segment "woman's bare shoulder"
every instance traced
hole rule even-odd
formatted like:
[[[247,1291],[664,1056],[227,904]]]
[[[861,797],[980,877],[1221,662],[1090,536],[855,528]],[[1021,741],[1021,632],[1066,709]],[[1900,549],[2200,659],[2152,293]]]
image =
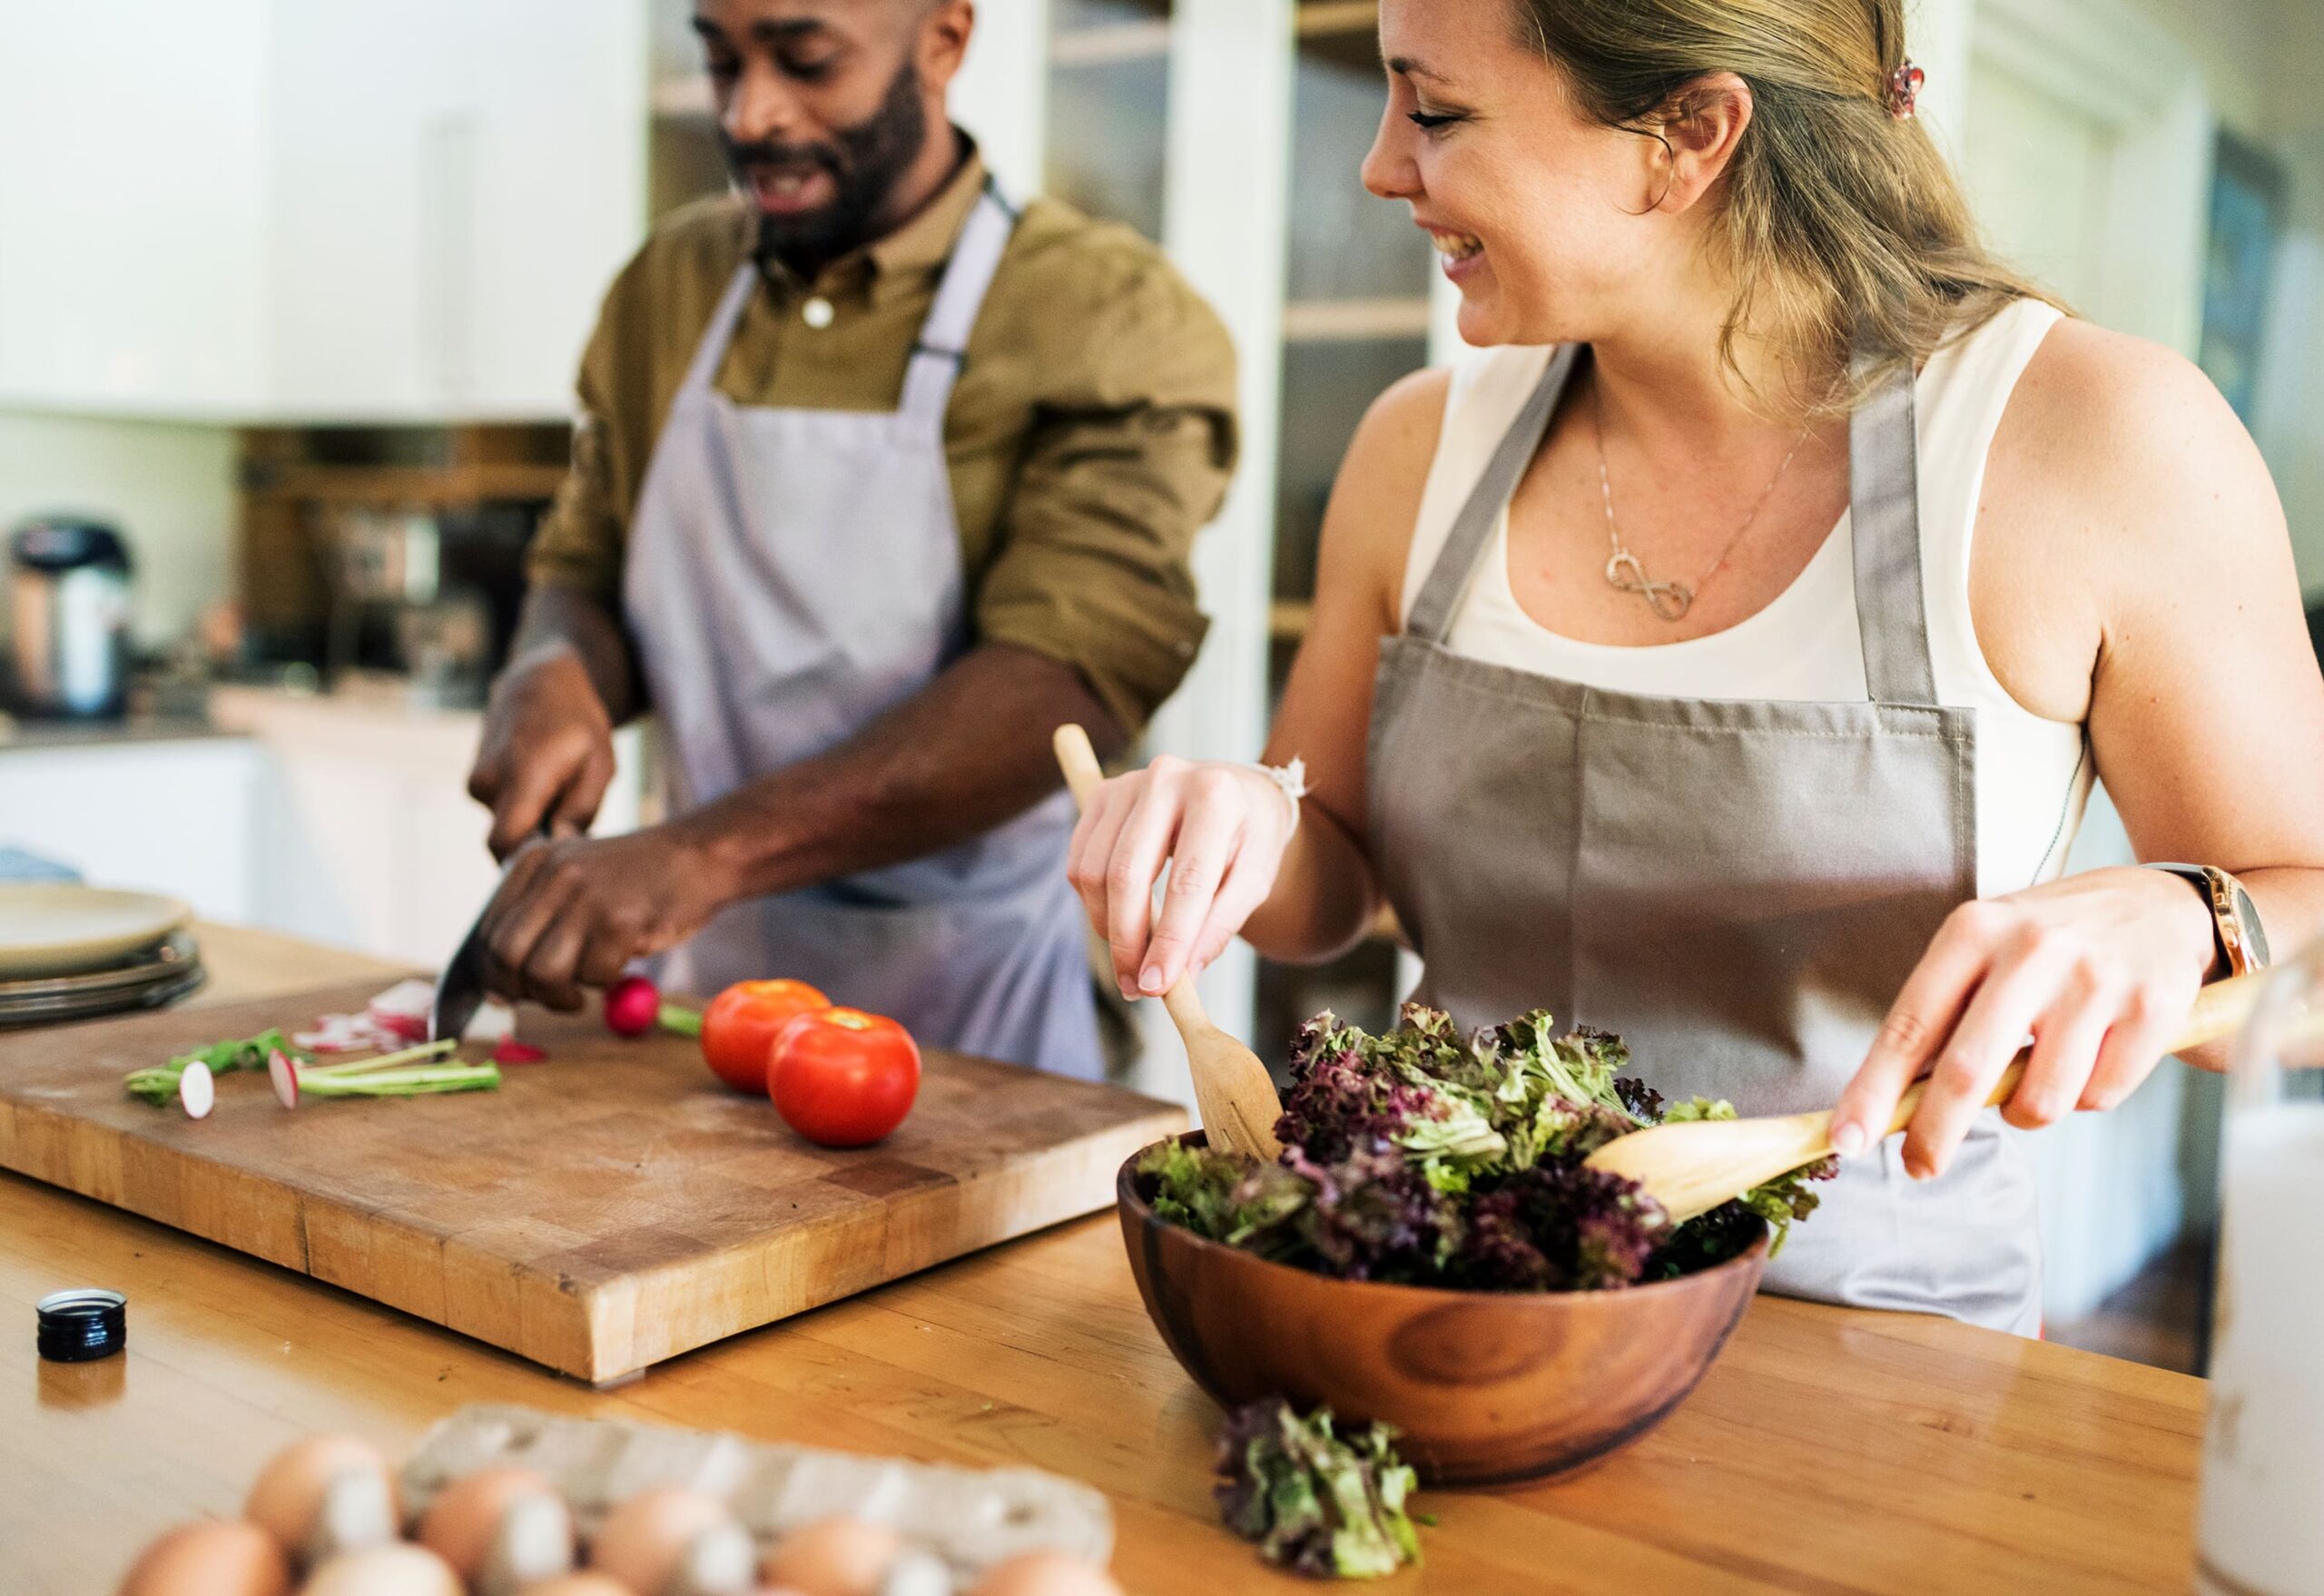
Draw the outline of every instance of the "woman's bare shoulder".
[[[2250,509],[2254,498],[2274,499],[2266,468],[2242,423],[2208,377],[2184,357],[2159,344],[2069,318],[2052,330],[2024,371],[2006,408],[1994,447],[1994,459],[2028,496],[2065,521],[2112,522],[2108,541],[2120,550],[2125,538],[2139,546],[2181,541],[2193,530],[2177,517],[2198,505],[2219,504]],[[2248,536],[2268,536],[2269,527],[2244,527]]]
[[[1392,611],[1449,401],[1452,374],[1444,368],[1430,368],[1402,378],[1373,401],[1350,440],[1326,512],[1318,577],[1319,590],[1344,583],[1361,589],[1368,601],[1384,601]]]
[[[2260,451],[2218,389],[2193,363],[2162,345],[2069,319],[2052,330],[2014,389],[1992,446],[1979,511],[1971,583],[1979,638],[1998,676],[2024,704],[2052,718],[2084,719],[2099,655],[2112,642],[2142,628],[2142,616],[2200,597],[2227,604],[2279,576],[2290,559],[2283,515]]]

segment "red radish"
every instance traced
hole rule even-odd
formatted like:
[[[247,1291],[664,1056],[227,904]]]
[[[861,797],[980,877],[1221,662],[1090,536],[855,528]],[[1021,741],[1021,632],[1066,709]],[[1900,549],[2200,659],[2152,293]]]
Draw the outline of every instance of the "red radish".
[[[500,1040],[492,1056],[492,1062],[500,1065],[525,1065],[541,1062],[548,1056],[542,1048],[522,1042],[510,1036]]]
[[[270,1051],[269,1072],[276,1096],[285,1108],[296,1108],[299,1103],[300,1090],[296,1066],[280,1049]]]
[[[215,1102],[215,1086],[212,1072],[206,1064],[197,1061],[187,1066],[179,1078],[178,1091],[181,1102],[189,1117],[197,1119],[204,1118],[211,1113]]]
[[[661,999],[655,983],[642,976],[630,976],[620,980],[606,991],[604,1000],[604,1015],[608,1030],[624,1037],[640,1035],[654,1028],[660,1017]]]

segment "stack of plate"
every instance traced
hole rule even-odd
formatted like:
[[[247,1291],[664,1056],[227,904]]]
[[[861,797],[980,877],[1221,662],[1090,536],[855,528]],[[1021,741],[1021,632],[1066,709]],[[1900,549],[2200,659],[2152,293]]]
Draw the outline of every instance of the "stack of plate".
[[[192,911],[180,901],[153,894],[42,882],[0,886],[0,1027],[54,1023],[168,1003],[199,987],[204,975],[196,945],[185,930]]]

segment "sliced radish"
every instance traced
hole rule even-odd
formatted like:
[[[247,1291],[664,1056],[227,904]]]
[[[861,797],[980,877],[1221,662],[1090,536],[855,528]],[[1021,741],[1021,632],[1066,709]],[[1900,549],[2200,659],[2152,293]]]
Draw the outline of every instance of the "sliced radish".
[[[383,1013],[374,1017],[379,1029],[395,1040],[423,1041],[427,1040],[428,1022],[426,1017]]]
[[[542,1062],[547,1056],[544,1049],[517,1040],[514,1037],[507,1037],[499,1042],[492,1056],[492,1062],[500,1065],[523,1065]]]
[[[300,1090],[297,1068],[281,1050],[271,1050],[269,1060],[269,1070],[276,1096],[285,1108],[295,1108],[299,1106]]]
[[[371,1015],[383,1020],[389,1018],[416,1019],[424,1022],[434,1004],[435,985],[424,980],[408,979],[372,998],[367,1006]]]
[[[188,1116],[196,1119],[205,1118],[212,1111],[215,1102],[215,1086],[212,1072],[206,1064],[197,1061],[188,1065],[179,1077],[178,1090],[181,1102]]]
[[[301,1049],[320,1054],[372,1050],[392,1047],[400,1038],[368,1013],[326,1015],[320,1018],[315,1030],[297,1034],[292,1039]]]
[[[515,1035],[516,1013],[512,1006],[497,999],[487,999],[478,1008],[462,1035],[464,1041],[497,1042]]]

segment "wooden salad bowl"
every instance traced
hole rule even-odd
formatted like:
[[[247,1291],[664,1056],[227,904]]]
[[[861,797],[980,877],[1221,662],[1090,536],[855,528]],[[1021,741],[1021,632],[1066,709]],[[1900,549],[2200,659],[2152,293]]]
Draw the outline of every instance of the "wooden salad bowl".
[[[1303,1410],[1322,1404],[1344,1419],[1384,1421],[1401,1431],[1398,1451],[1429,1484],[1484,1485],[1539,1480],[1578,1472],[1653,1429],[1693,1391],[1749,1305],[1767,1261],[1765,1231],[1745,1254],[1694,1276],[1619,1290],[1543,1294],[1472,1292],[1328,1278],[1206,1239],[1159,1217],[1136,1189],[1139,1155],[1122,1165],[1117,1185],[1119,1216],[1133,1272],[1148,1314],[1180,1365],[1215,1400],[1229,1409],[1275,1394]]]

